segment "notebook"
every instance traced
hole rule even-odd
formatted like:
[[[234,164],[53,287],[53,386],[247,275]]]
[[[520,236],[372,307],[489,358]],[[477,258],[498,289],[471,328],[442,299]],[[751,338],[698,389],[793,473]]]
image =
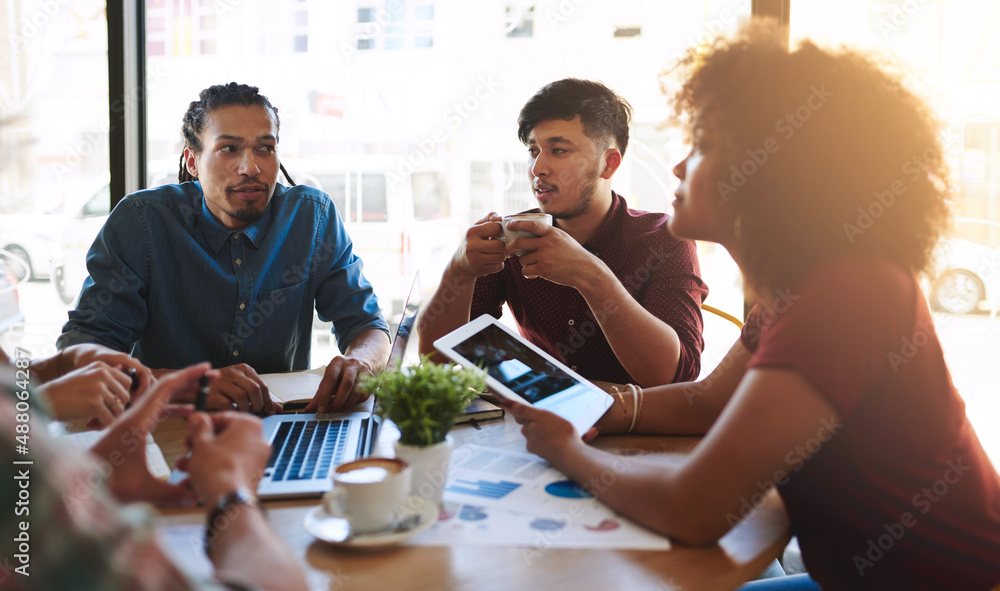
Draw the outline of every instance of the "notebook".
[[[318,496],[332,489],[331,470],[339,464],[369,455],[377,438],[380,420],[374,412],[376,401],[371,401],[369,410],[348,413],[306,414],[286,414],[269,416],[263,419],[263,436],[272,446],[272,453],[257,490],[258,498],[267,499]],[[418,272],[414,278],[390,351],[387,367],[394,367],[404,361],[422,296]]]

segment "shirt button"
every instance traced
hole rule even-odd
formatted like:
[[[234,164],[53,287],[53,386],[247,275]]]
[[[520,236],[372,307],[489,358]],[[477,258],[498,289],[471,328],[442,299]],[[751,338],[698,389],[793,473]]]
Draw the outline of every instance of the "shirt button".
[[[240,356],[239,355],[239,351],[238,350],[234,350],[233,352],[233,356],[236,357]]]
[[[234,233],[233,239],[235,240],[239,240],[241,236],[241,234],[239,233],[235,234]]]
[[[577,366],[573,365],[575,366],[571,366],[571,369],[575,371],[577,370]]]
[[[241,310],[243,310],[245,307],[245,303],[240,303],[239,308]]]
[[[568,321],[568,325],[570,326],[573,326],[575,322],[573,319],[571,319]]]
[[[238,266],[241,265],[242,262],[241,259],[237,258],[236,261],[235,261]]]

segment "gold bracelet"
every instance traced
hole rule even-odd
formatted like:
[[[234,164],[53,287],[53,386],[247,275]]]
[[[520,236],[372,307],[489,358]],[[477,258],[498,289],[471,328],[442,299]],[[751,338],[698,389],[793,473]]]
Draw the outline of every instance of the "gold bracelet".
[[[637,420],[639,412],[638,402],[639,402],[638,394],[635,385],[631,384],[627,384],[627,386],[631,392],[633,396],[633,414],[631,422],[627,431],[627,433],[632,433],[635,427]]]
[[[612,394],[617,397],[622,407],[623,411],[623,415],[627,421],[628,415],[623,395],[617,386],[612,386]]]
[[[644,396],[642,388],[637,385],[635,387],[638,394],[638,406],[637,410],[636,415],[634,419],[635,424],[637,424],[642,411]]]

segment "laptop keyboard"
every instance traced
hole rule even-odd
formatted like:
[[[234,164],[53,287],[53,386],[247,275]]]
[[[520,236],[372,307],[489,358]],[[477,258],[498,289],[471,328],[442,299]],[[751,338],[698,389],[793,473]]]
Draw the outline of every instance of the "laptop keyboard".
[[[305,480],[327,477],[331,467],[341,463],[346,445],[348,421],[338,419],[281,423],[272,442],[272,453],[267,465],[267,471],[272,481],[282,481]]]

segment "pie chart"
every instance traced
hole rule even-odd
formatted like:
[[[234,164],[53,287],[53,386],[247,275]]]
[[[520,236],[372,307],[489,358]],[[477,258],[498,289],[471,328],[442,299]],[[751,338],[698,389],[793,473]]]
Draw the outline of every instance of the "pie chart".
[[[556,481],[545,486],[545,491],[552,496],[571,499],[588,498],[592,496],[583,489],[571,481],[566,480]]]

